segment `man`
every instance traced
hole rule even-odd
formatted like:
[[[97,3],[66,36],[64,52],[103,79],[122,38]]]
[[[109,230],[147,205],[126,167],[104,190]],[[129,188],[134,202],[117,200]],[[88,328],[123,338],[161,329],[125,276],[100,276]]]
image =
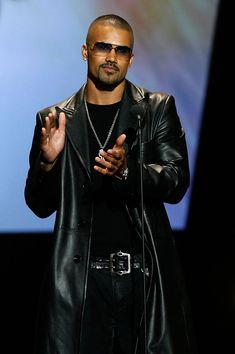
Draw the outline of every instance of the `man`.
[[[87,81],[78,92],[64,101],[38,112],[30,158],[30,165],[25,190],[26,203],[37,216],[44,218],[56,211],[53,246],[44,287],[38,324],[38,339],[35,351],[40,354],[105,354],[115,353],[188,354],[193,352],[190,336],[190,324],[185,293],[172,232],[163,202],[176,203],[182,199],[189,185],[189,171],[185,138],[176,109],[173,97],[162,93],[152,93],[134,85],[124,78],[133,61],[133,31],[129,24],[120,17],[112,14],[98,17],[90,25],[85,43],[82,47],[82,56],[88,65]]]

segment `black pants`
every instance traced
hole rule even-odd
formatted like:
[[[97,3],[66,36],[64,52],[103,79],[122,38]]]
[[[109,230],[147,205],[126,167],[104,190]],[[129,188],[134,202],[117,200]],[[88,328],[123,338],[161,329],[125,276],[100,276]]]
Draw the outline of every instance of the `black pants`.
[[[140,269],[134,270],[130,273],[122,276],[114,274],[107,270],[89,269],[87,295],[82,329],[80,354],[129,354],[133,353],[136,337],[138,333],[138,329],[141,315],[143,310],[143,273]]]

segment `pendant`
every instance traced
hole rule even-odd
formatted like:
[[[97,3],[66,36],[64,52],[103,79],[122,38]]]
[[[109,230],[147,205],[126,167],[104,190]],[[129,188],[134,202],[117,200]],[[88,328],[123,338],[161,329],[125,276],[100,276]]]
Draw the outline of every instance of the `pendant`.
[[[102,149],[103,148],[99,149],[98,155],[100,159],[104,160],[104,158],[101,154],[101,152],[104,150]]]

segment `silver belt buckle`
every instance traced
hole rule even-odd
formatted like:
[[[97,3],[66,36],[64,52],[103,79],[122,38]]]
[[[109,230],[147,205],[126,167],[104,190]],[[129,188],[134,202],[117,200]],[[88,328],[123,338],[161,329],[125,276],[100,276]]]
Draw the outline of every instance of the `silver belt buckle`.
[[[129,253],[125,253],[121,251],[118,252],[110,254],[110,264],[111,272],[119,275],[128,274],[131,272],[131,255]],[[124,257],[126,259],[127,263],[127,270],[120,270],[116,271],[114,268],[116,267],[115,260],[115,258],[119,258],[117,257]]]

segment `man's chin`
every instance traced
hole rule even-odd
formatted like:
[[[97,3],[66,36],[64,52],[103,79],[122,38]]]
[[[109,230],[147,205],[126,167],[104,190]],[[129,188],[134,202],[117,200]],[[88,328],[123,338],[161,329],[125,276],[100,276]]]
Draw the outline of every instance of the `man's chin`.
[[[102,90],[111,91],[117,87],[124,79],[124,78],[120,80],[120,78],[113,74],[111,75],[103,74],[96,78],[93,76],[89,76],[90,78],[98,89]]]

